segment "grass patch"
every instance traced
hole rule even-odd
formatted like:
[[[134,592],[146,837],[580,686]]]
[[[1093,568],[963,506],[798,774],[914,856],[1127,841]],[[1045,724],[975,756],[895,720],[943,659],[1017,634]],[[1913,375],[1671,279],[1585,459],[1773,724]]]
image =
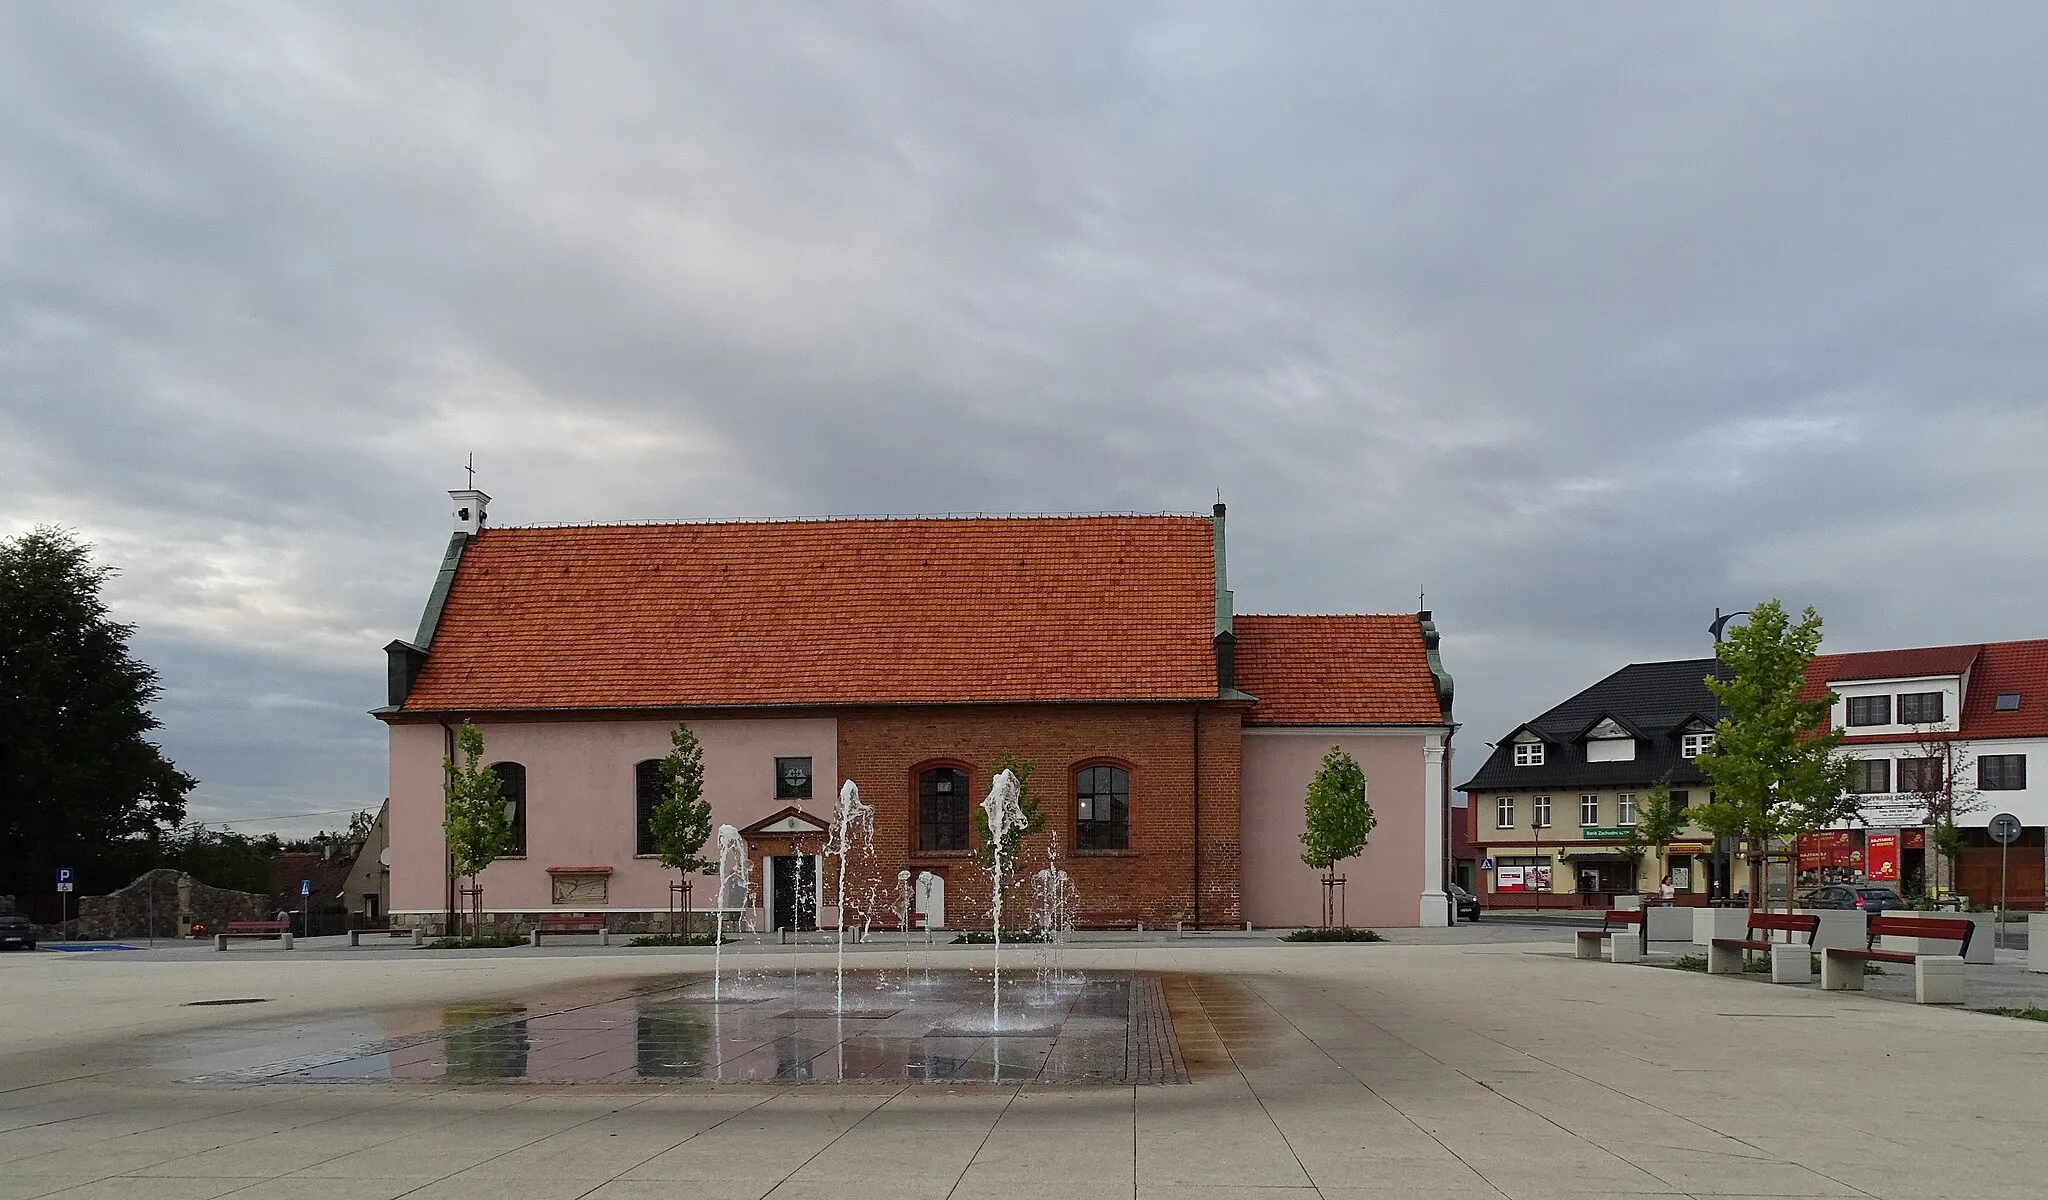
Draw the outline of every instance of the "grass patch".
[[[995,943],[996,939],[992,931],[968,931],[960,934],[953,939],[951,944],[985,945]],[[1025,930],[1005,931],[1001,939],[1004,944],[1042,943],[1046,939],[1035,931]]]
[[[1706,958],[1700,955],[1684,955],[1675,960],[1672,964],[1673,969],[1698,973],[1706,973],[1708,965]]]
[[[1285,936],[1284,940],[1292,942],[1382,942],[1384,938],[1373,930],[1348,927],[1306,928],[1297,930]]]
[[[2048,1022],[2048,1008],[2029,1006],[2025,1007],[2004,1007],[1994,1008],[1987,1011],[2003,1016],[2033,1021]]]
[[[505,935],[486,935],[471,937],[444,937],[427,942],[425,948],[440,950],[494,948],[505,948],[528,945],[528,938]]]
[[[626,944],[631,947],[708,947],[718,944],[718,939],[712,934],[657,933],[634,936]],[[729,945],[737,939],[728,938],[723,941]]]

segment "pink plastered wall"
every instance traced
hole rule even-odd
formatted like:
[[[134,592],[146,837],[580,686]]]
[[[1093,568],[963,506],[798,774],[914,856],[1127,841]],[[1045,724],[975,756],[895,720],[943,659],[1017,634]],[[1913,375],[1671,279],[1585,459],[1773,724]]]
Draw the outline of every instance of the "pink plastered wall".
[[[1321,922],[1322,896],[1320,873],[1301,863],[1305,793],[1326,752],[1337,745],[1359,762],[1367,777],[1367,795],[1378,822],[1363,853],[1336,868],[1346,878],[1345,915],[1351,925],[1363,927],[1417,926],[1423,881],[1426,786],[1423,735],[1319,735],[1247,726],[1244,732],[1241,835],[1243,908],[1247,920],[1261,927],[1315,925]]]
[[[609,866],[609,908],[644,911],[666,910],[676,873],[634,853],[634,764],[667,754],[674,722],[611,720],[582,722],[477,722],[486,739],[485,762],[518,761],[528,770],[527,850],[525,858],[499,860],[481,874],[485,905],[491,911],[547,910],[553,907],[548,867]],[[795,802],[819,817],[828,817],[838,788],[836,722],[830,719],[733,719],[690,722],[704,750],[705,794],[712,804],[714,823],[744,827]],[[446,735],[439,724],[390,726],[390,911],[442,913],[446,905],[441,781]],[[774,791],[774,758],[806,755],[813,759],[814,797],[807,801],[778,800]],[[709,902],[713,889],[699,883],[694,898],[699,908]],[[715,845],[707,842],[706,857],[716,855]]]

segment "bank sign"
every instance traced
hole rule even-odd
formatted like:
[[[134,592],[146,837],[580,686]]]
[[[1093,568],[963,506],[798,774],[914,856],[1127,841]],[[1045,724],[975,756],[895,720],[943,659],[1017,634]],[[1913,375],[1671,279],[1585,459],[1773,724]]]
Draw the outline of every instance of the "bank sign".
[[[1610,841],[1625,840],[1634,834],[1634,830],[1629,827],[1584,827],[1581,835],[1587,840]]]

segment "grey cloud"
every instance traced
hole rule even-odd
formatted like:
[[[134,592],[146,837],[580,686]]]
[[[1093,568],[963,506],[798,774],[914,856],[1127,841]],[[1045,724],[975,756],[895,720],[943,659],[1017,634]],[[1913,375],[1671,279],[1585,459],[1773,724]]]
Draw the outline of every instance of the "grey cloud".
[[[1218,487],[1232,504],[1233,578],[1245,611],[1400,610],[1427,587],[1473,733],[1483,740],[1625,661],[1705,652],[1707,616],[1774,593],[1822,607],[1843,647],[2028,635],[2042,568],[2015,552],[2048,508],[2034,465],[2044,441],[2043,82],[2035,61],[2048,19],[2035,11],[1742,5],[1583,10],[1326,5],[768,6],[39,6],[0,17],[0,527],[57,520],[97,538],[127,569],[116,594],[167,676],[166,740],[216,814],[373,802],[380,793],[377,643],[412,627],[443,538],[440,496],[474,449],[501,521],[867,512],[1205,508]]]

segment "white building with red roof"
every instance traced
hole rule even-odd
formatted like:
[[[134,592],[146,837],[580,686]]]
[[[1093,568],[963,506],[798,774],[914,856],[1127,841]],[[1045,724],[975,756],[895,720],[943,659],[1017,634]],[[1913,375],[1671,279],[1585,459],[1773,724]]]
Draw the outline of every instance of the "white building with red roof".
[[[2033,908],[2043,903],[2044,828],[2048,828],[2048,781],[2037,777],[2048,765],[2048,639],[1821,655],[1808,668],[1808,697],[1836,693],[1829,725],[1844,730],[1843,752],[1857,761],[1852,787],[1862,802],[1861,831],[1832,852],[1824,846],[1803,853],[1805,871],[1841,871],[1909,888],[1928,879],[1927,826],[1948,814],[1971,842],[1959,860],[1956,889],[1982,903],[1998,897],[2001,864],[2008,897]],[[2024,833],[2003,849],[1987,834],[1989,820],[2002,812],[2018,817]]]

